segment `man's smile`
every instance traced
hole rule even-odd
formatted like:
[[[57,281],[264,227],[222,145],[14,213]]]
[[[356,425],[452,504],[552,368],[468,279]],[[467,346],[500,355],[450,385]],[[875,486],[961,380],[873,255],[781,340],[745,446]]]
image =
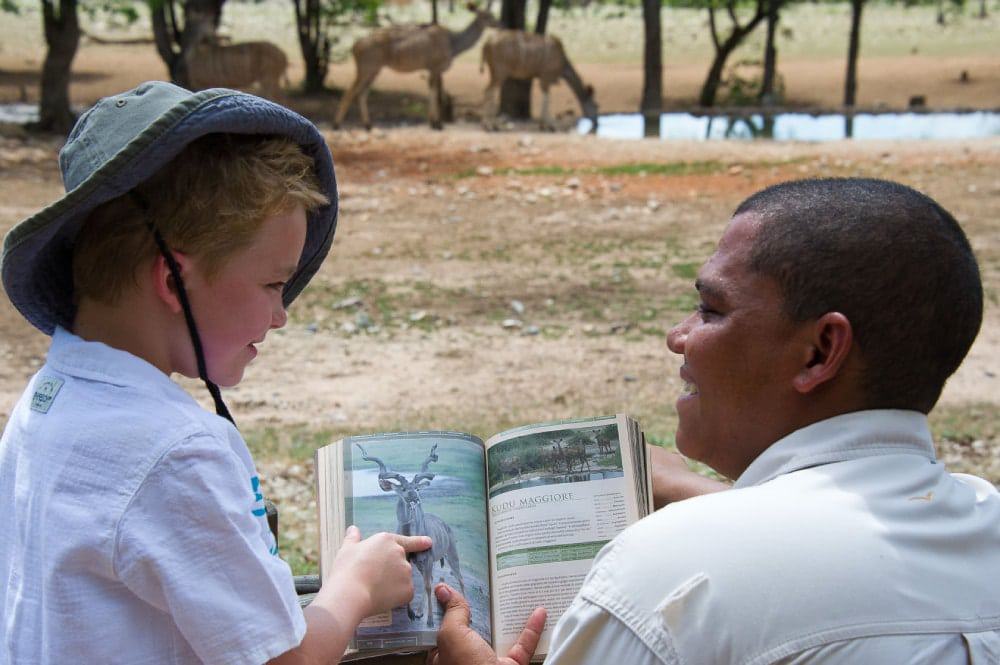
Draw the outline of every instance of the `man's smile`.
[[[697,385],[690,376],[685,366],[681,367],[679,374],[684,384],[682,391],[682,397],[693,396],[699,393]]]

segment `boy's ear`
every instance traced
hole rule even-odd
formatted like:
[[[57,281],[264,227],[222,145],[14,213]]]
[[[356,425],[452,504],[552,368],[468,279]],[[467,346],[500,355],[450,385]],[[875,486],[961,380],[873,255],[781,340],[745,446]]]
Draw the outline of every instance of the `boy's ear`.
[[[809,393],[823,384],[834,379],[842,373],[853,347],[853,331],[850,321],[841,312],[828,312],[815,321],[811,327],[807,355],[802,367],[793,380],[793,386],[798,393],[805,394]]]
[[[168,307],[171,312],[176,314],[181,313],[183,309],[177,290],[176,284],[167,261],[162,254],[158,253],[154,259],[152,270],[155,295]],[[178,265],[182,279],[190,273],[190,259],[183,253],[174,251],[172,254]]]

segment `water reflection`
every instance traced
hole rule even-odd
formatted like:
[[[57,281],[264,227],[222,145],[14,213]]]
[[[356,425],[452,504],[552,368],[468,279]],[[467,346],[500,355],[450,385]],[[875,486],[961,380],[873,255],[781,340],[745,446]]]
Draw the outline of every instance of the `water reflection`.
[[[965,113],[824,114],[786,113],[770,115],[758,114],[739,114],[700,116],[684,113],[667,113],[660,115],[659,120],[637,114],[613,114],[601,116],[597,136],[613,138],[632,138],[655,137],[674,139],[703,140],[730,139],[746,140],[763,139],[809,141],[828,141],[845,139],[955,139],[1000,136],[1000,112],[983,112]],[[582,121],[577,130],[586,131],[590,126],[589,121]]]
[[[643,115],[643,136],[646,138],[659,138],[660,136],[661,125],[658,113],[653,115]]]
[[[21,103],[13,103],[9,104],[0,104],[0,122],[7,122],[21,124],[38,121],[38,108],[37,104]]]

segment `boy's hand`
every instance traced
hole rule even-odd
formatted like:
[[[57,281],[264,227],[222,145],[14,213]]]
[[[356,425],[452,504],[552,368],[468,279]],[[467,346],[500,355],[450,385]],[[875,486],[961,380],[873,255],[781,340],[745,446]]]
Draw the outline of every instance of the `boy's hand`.
[[[545,608],[536,608],[530,616],[516,642],[505,657],[498,658],[490,645],[477,633],[469,627],[471,612],[470,607],[462,595],[444,583],[435,586],[435,594],[439,602],[445,605],[445,612],[437,638],[437,648],[428,654],[427,665],[528,665],[537,646],[546,620]]]
[[[432,546],[432,539],[426,536],[405,536],[382,532],[363,540],[359,529],[352,525],[347,530],[344,540],[332,565],[332,574],[329,583],[322,588],[329,587],[337,592],[337,597],[330,600],[337,603],[354,602],[359,612],[358,621],[367,616],[392,609],[410,601],[413,596],[412,569],[406,558],[406,553],[423,551]]]

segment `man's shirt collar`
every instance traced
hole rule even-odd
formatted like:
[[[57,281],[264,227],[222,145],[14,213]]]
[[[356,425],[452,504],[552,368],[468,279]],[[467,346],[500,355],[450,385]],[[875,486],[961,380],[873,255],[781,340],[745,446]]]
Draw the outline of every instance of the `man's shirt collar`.
[[[734,489],[762,484],[784,474],[819,465],[886,454],[913,454],[923,456],[932,461],[936,458],[926,415],[915,411],[901,410],[870,410],[850,413],[823,420],[796,431],[774,443],[752,462],[734,484]]]

